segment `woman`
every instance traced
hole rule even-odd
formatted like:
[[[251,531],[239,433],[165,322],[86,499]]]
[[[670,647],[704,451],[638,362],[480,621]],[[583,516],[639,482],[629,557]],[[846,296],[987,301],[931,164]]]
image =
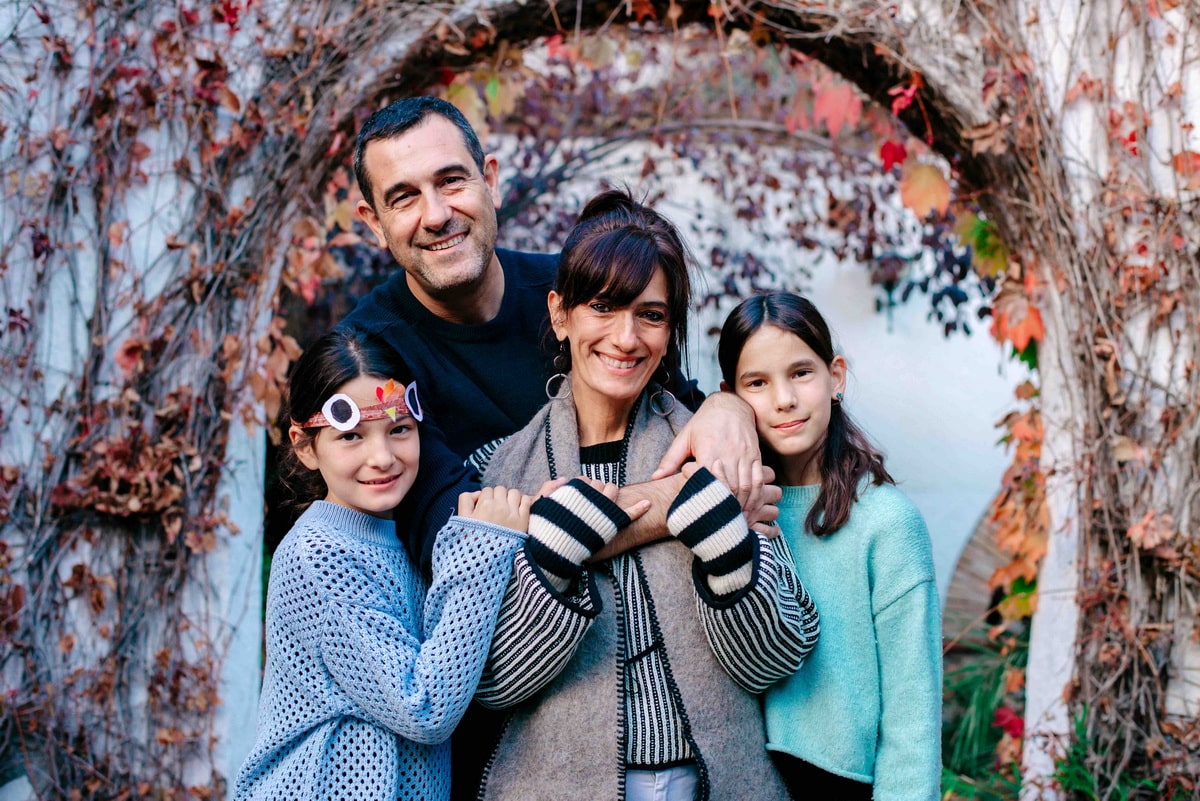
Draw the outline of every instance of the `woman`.
[[[614,501],[617,485],[645,481],[690,414],[660,387],[675,365],[663,363],[667,354],[682,351],[690,293],[685,248],[672,225],[622,192],[609,191],[589,201],[567,241],[548,304],[562,372],[547,385],[553,400],[495,453],[483,481],[535,493],[548,481],[581,475],[537,503],[527,547],[518,554],[478,698],[489,706],[508,707],[530,700],[512,714],[484,778],[480,798],[623,798],[631,799],[786,799],[786,790],[762,748],[763,731],[756,693],[797,669],[816,640],[816,610],[795,577],[785,546],[748,531],[736,500],[706,469],[688,469],[666,516],[671,538],[584,569],[584,565],[630,518]]]

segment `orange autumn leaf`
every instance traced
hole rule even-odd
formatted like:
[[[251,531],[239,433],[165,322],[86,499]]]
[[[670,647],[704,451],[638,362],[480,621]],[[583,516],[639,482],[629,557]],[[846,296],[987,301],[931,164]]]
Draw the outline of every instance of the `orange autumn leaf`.
[[[1039,311],[1031,302],[1027,294],[1028,288],[1021,283],[1013,281],[1005,281],[993,304],[993,322],[991,328],[992,335],[999,341],[1011,341],[1018,351],[1024,351],[1030,341],[1042,341],[1045,335],[1045,327]]]
[[[1036,411],[1030,411],[1016,418],[1010,430],[1011,436],[1016,440],[1029,442],[1042,440],[1043,429],[1040,417]]]
[[[1186,176],[1190,176],[1200,171],[1200,153],[1192,151],[1185,151],[1174,156],[1173,161],[1174,169],[1179,173]]]
[[[1141,550],[1151,550],[1170,541],[1174,536],[1174,528],[1173,519],[1170,514],[1160,514],[1152,510],[1146,513],[1141,520],[1131,525],[1127,531],[1127,535],[1132,543]]]
[[[948,207],[950,199],[950,187],[941,170],[931,164],[910,164],[903,165],[900,183],[900,196],[903,204],[912,210],[919,218],[924,219],[935,212],[939,215],[944,215]]]
[[[1193,151],[1186,151],[1175,155],[1172,161],[1175,171],[1187,179],[1185,188],[1190,190],[1200,188],[1200,153]]]
[[[107,232],[107,237],[111,246],[118,247],[124,243],[129,226],[128,221],[118,221],[109,225]]]
[[[1030,305],[1024,317],[1016,322],[1009,320],[1007,326],[1008,337],[1018,351],[1024,351],[1031,340],[1041,341],[1045,335],[1045,329],[1040,313],[1035,306]]]

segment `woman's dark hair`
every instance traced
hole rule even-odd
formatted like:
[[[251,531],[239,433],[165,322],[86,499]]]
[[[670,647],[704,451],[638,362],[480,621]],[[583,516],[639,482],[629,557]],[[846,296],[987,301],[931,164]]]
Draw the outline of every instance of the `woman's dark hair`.
[[[675,226],[660,214],[634,200],[626,190],[606,190],[588,201],[568,237],[561,254],[555,288],[561,298],[564,311],[599,298],[619,308],[631,304],[652,280],[656,269],[661,268],[667,283],[667,302],[671,339],[664,361],[668,370],[679,367],[678,360],[686,341],[687,320],[691,297],[689,270],[690,255]],[[564,353],[565,364],[555,364],[563,372],[570,369],[570,354]]]
[[[822,480],[818,497],[806,520],[806,528],[818,537],[832,534],[847,521],[861,478],[869,472],[873,484],[896,483],[884,467],[884,458],[850,417],[841,403],[832,403],[829,425],[825,435],[820,464]],[[761,328],[771,325],[796,335],[828,366],[832,364],[835,354],[829,329],[822,315],[808,299],[792,293],[777,292],[747,298],[731,312],[722,328],[718,348],[718,360],[725,383],[731,388],[736,386],[737,363],[746,341]],[[770,461],[764,453],[764,461]]]
[[[321,336],[304,352],[291,371],[281,418],[286,428],[292,422],[303,422],[322,409],[326,401],[348,382],[363,375],[385,380],[391,378],[404,385],[411,382],[411,373],[390,347],[376,339],[359,339],[349,333],[335,329]],[[288,505],[302,506],[324,497],[329,492],[318,470],[308,470],[299,460],[294,451],[315,439],[320,428],[308,428],[295,446],[282,448],[280,481],[289,494]]]

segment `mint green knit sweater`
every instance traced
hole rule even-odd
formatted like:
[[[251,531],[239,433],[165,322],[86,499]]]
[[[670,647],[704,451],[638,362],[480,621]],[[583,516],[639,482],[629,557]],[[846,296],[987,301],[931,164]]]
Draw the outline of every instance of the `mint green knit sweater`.
[[[893,485],[872,486],[864,483],[847,523],[833,534],[819,538],[806,531],[803,523],[817,496],[820,486],[784,487],[779,522],[794,557],[798,576],[813,598],[821,617],[821,637],[801,670],[768,690],[764,701],[769,749],[785,752],[834,774],[873,784],[875,801],[937,801],[940,796],[941,748],[941,627],[930,540],[922,517],[910,500]]]

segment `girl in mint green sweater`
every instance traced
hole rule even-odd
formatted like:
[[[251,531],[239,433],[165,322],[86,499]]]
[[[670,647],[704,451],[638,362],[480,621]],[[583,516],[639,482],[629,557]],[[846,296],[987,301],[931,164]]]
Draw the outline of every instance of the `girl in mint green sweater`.
[[[812,596],[821,615],[821,639],[800,671],[769,689],[765,699],[767,746],[794,798],[874,799],[878,801],[937,801],[940,795],[941,627],[929,536],[921,515],[888,475],[881,456],[847,414],[842,404],[848,364],[834,351],[828,325],[810,301],[792,293],[773,293],[749,298],[733,310],[722,329],[718,352],[724,390],[734,392],[753,408],[764,456],[784,486],[778,522],[794,556],[797,574]]]

